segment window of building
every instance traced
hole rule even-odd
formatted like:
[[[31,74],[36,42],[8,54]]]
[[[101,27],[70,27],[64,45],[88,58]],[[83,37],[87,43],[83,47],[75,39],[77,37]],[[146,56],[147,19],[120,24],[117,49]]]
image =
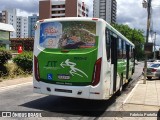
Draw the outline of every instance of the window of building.
[[[81,5],[82,4],[78,3],[78,6],[81,7]]]
[[[85,14],[86,13],[82,12],[82,15],[85,16]]]
[[[82,10],[85,10],[85,8],[86,7],[82,6]]]
[[[86,8],[86,12],[89,12],[88,8],[87,10]]]

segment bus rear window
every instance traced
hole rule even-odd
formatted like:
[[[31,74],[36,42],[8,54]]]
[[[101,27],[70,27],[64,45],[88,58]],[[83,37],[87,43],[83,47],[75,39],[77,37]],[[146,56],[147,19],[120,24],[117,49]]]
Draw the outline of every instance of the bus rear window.
[[[92,22],[82,21],[68,21],[64,22],[53,22],[41,23],[40,30],[40,38],[39,45],[42,47],[46,48],[61,49],[73,49],[90,48],[95,47],[96,43],[96,35],[95,37],[96,31],[96,23],[91,21]]]

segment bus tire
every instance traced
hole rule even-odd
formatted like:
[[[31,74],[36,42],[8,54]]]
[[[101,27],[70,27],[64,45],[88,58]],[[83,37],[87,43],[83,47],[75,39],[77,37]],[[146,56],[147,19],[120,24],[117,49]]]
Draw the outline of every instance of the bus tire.
[[[133,67],[132,69],[132,75],[133,75],[135,70],[134,69]]]
[[[153,78],[151,77],[147,77],[148,80],[151,80]]]
[[[120,87],[118,91],[117,90],[117,94],[119,97],[122,93],[123,87],[123,74],[121,74],[120,83]]]

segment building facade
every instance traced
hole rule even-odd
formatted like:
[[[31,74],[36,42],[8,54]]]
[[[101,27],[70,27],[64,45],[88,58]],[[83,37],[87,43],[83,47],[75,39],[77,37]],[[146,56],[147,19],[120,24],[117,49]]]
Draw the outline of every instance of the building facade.
[[[93,15],[94,17],[101,18],[105,20],[109,23],[116,23],[116,18],[117,4],[116,0],[94,0],[93,7]]]
[[[18,16],[17,19],[17,25],[16,30],[17,36],[15,37],[20,38],[28,38],[28,18],[26,17]]]
[[[40,17],[35,14],[31,15],[33,16],[28,16],[28,37],[31,38],[29,37],[34,37],[35,35],[35,28],[34,27],[36,23],[39,19],[39,18]]]
[[[39,1],[39,19],[55,18],[62,17],[88,17],[89,10],[89,6],[85,4],[85,3],[80,0],[42,0],[44,1]]]
[[[12,25],[16,31],[17,24],[16,23],[16,16],[17,12],[16,14],[16,9],[8,9],[3,11],[2,12],[2,22],[8,24]],[[11,32],[10,35],[11,38],[16,38],[16,32]]]
[[[2,13],[0,13],[0,22],[2,22]]]

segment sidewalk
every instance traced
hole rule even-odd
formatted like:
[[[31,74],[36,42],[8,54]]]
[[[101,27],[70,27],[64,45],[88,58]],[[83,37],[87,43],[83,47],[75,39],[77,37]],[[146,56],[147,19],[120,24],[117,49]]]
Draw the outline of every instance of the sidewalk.
[[[134,88],[132,90],[124,102],[119,111],[134,111],[138,113],[150,111],[155,112],[157,111],[158,114],[160,114],[159,111],[160,113],[160,80],[157,79],[149,80],[146,81],[146,84],[143,84],[143,76],[138,82]],[[116,120],[129,120],[127,119],[136,120],[160,120],[160,118],[154,117],[123,117],[121,118],[116,118]]]
[[[1,82],[0,83],[0,88],[3,87],[10,86],[14,85],[21,84],[29,82],[32,82],[32,78],[33,79],[31,75],[30,77],[22,78],[18,78],[10,80],[5,80]]]
[[[141,107],[135,109],[135,110],[139,109],[143,111],[144,110],[149,110],[144,108],[146,108],[145,106],[149,106],[151,108],[156,108],[152,110],[158,110],[160,109],[160,80],[155,79],[151,80],[147,80],[145,85],[144,83],[143,85],[143,78],[141,78],[140,81],[139,80],[137,84],[134,88],[130,94],[127,100],[125,101],[124,102],[124,106],[125,104],[128,105],[133,104],[138,105],[142,105],[143,107],[139,108]],[[151,112],[151,109],[149,109],[150,110]]]

